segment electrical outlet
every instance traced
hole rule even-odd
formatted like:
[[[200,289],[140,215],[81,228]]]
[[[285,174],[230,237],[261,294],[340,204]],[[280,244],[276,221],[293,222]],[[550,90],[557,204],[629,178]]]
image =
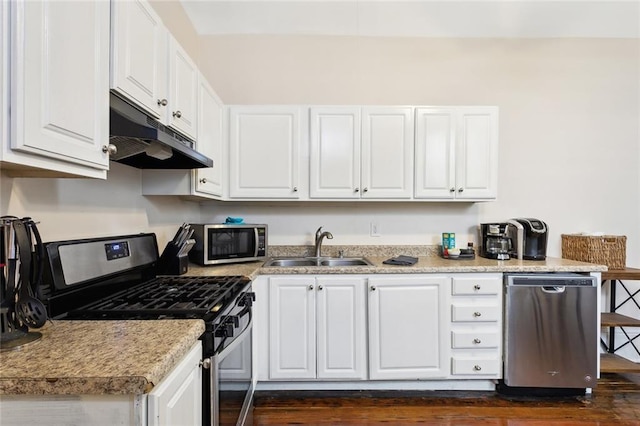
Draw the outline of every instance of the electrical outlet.
[[[381,235],[380,225],[376,222],[371,222],[370,225],[370,236],[373,237],[380,237]]]

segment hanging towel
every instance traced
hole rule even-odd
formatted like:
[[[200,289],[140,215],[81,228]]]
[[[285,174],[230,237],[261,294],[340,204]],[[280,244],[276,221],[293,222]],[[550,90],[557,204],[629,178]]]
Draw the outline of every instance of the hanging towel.
[[[383,261],[384,264],[410,266],[415,264],[418,260],[418,258],[409,256],[401,255],[396,257]]]

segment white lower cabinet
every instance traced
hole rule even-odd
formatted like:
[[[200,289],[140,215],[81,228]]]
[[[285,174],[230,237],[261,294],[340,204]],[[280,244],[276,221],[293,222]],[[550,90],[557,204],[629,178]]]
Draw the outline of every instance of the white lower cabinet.
[[[456,378],[487,378],[496,379],[502,377],[502,274],[457,274],[452,277],[451,295],[451,377]]]
[[[366,314],[365,301],[366,279],[361,277],[303,276],[294,277],[270,277],[269,282],[269,379],[337,379],[350,380],[366,378]]]
[[[179,364],[147,396],[148,412],[147,426],[191,425],[198,426],[202,424],[202,368],[200,364],[202,357],[202,347],[201,342],[197,342]]]
[[[259,381],[342,381],[369,380],[373,387],[376,381],[412,381],[481,380],[488,381],[502,377],[502,273],[460,273],[453,274],[298,275],[262,276],[254,280]]]
[[[444,378],[449,375],[449,325],[447,309],[448,305],[450,279],[445,276],[411,276],[403,275],[384,277],[376,276],[369,279],[369,376],[372,380]]]

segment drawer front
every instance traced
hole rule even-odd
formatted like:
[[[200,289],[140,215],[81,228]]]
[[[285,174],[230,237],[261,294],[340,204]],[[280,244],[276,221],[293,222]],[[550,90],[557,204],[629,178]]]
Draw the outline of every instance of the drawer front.
[[[458,278],[453,280],[452,287],[452,295],[496,295],[500,293],[502,289],[502,283],[500,280],[492,279],[486,279]]]
[[[468,305],[452,304],[452,322],[493,322],[498,321],[500,314],[500,309],[495,305]]]
[[[452,348],[456,349],[461,348],[498,348],[500,343],[500,336],[498,332],[486,331],[452,331]]]
[[[488,375],[495,376],[500,374],[501,369],[498,357],[492,358],[475,359],[471,358],[463,358],[453,357],[452,362],[452,375],[481,375],[483,376]]]

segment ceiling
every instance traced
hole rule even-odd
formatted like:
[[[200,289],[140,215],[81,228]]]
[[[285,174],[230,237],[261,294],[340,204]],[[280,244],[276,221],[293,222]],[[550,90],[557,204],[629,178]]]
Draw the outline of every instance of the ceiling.
[[[518,37],[530,38],[551,37],[565,37],[640,38],[640,0],[586,0],[551,1],[535,0],[462,1],[408,0],[293,0],[285,1],[263,0],[180,0],[189,18],[199,35],[253,34],[282,35],[394,36],[407,37]]]

